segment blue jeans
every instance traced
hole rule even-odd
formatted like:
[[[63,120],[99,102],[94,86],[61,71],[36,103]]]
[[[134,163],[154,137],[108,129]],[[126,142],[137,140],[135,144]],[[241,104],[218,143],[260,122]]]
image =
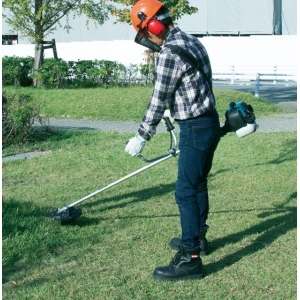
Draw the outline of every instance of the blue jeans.
[[[220,138],[220,129],[219,116],[215,110],[197,118],[179,121],[180,135],[179,148],[180,152],[178,162],[178,175],[176,185],[175,198],[179,209],[182,232],[182,238],[181,243],[184,247],[193,248],[199,246],[199,231],[208,229],[206,222],[209,209],[208,191],[207,184],[207,177],[212,165],[213,157]]]

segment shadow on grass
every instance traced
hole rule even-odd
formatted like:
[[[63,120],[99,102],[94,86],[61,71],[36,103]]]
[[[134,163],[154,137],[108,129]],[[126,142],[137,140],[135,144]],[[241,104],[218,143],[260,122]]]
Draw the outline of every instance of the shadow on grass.
[[[46,253],[53,253],[57,247],[62,247],[66,242],[62,243],[62,239],[65,239],[64,234],[60,233],[59,226],[52,225],[52,221],[47,222],[44,209],[27,202],[16,201],[15,199],[10,199],[3,202],[2,210],[3,214],[2,234],[3,240],[16,237],[15,245],[13,240],[8,248],[4,247],[3,255],[11,256],[5,258],[5,262],[2,269],[4,274],[2,283],[8,281],[14,274],[22,269],[30,269],[30,259],[33,252],[38,260]],[[215,262],[204,264],[205,276],[211,275],[238,262],[247,256],[257,252],[265,248],[281,236],[297,227],[297,211],[296,207],[287,207],[292,200],[296,200],[297,192],[294,192],[281,204],[276,207],[264,210],[257,216],[263,220],[260,223],[245,230],[210,241],[210,252],[213,252],[229,244],[238,244],[248,236],[252,235],[257,237],[248,245],[235,252],[230,254]],[[154,187],[135,193],[130,193],[123,195],[105,199],[104,201],[117,201],[129,197],[135,196],[135,200],[117,205],[113,205],[105,209],[121,208],[132,203],[136,203],[149,200],[152,196],[156,196],[173,191],[175,185],[170,184],[166,185],[162,185],[158,188]],[[104,219],[98,218],[88,218],[82,217],[76,223],[77,226],[86,226],[94,223],[97,224]],[[180,215],[148,215],[142,216],[140,215],[136,218],[144,218],[177,217]],[[18,264],[28,255],[28,266],[26,262]],[[216,211],[213,213],[232,213],[229,211]],[[71,238],[66,244],[75,243]],[[132,216],[124,216],[120,218],[132,218]],[[26,245],[23,250],[19,245]],[[35,244],[39,245],[38,250]]]
[[[297,227],[297,207],[286,207],[289,203],[297,197],[297,192],[294,192],[281,204],[275,207],[264,210],[257,216],[263,220],[258,224],[247,229],[230,235],[225,236],[222,238],[209,241],[210,253],[211,253],[229,244],[239,244],[248,236],[259,236],[252,240],[251,244],[246,246],[235,252],[230,254],[218,261],[204,265],[206,277],[220,271],[225,268],[238,262],[247,256],[257,252],[271,245],[276,239]],[[153,196],[158,196],[162,194],[171,192],[174,188],[174,184],[161,185],[159,189],[154,187],[139,192],[126,194],[98,201],[103,202],[118,201],[130,197],[134,195],[135,199],[125,203],[109,206],[102,210],[122,208],[130,204],[149,200]],[[179,217],[179,214],[173,215],[167,214],[169,215],[139,215],[135,218],[156,218]],[[78,225],[84,226],[92,222],[99,223],[104,218],[98,219],[93,219],[83,218]],[[232,213],[232,211],[214,211],[214,214],[219,213]],[[121,216],[117,218],[124,219],[133,218],[133,216]],[[240,210],[239,212],[257,211],[254,209],[250,210]]]
[[[154,197],[158,197],[171,192],[174,192],[175,187],[175,183],[170,183],[172,184],[167,184],[153,187],[133,192],[127,193],[112,197],[108,197],[101,199],[92,200],[92,203],[85,203],[83,200],[81,207],[83,210],[82,216],[74,222],[68,225],[76,225],[81,227],[96,224],[100,224],[101,220],[105,220],[107,218],[98,217],[92,218],[84,216],[85,207],[88,211],[89,208],[103,204],[106,207],[100,207],[97,211],[97,215],[102,212],[106,212],[107,210],[118,209],[126,207],[126,206],[138,203],[146,202]],[[139,215],[135,218],[151,218],[170,217],[179,216],[179,214],[170,216],[171,215],[156,216],[143,216]],[[135,216],[118,216],[119,219],[127,219],[132,218]],[[105,204],[113,202],[113,203],[122,201],[126,200],[125,202],[113,204],[107,206]],[[172,199],[175,204],[174,196],[172,195]],[[127,200],[131,198],[133,200]],[[78,203],[78,208],[80,205]]]
[[[158,186],[154,186],[149,188],[120,195],[108,198],[105,198],[101,200],[98,200],[94,203],[98,204],[99,203],[104,203],[104,204],[109,202],[120,201],[129,198],[133,198],[133,200],[127,201],[124,203],[107,206],[104,208],[100,209],[100,211],[106,211],[107,209],[111,209],[122,208],[130,204],[145,202],[155,197],[164,196],[162,195],[167,194],[175,191],[175,183],[170,183],[172,184],[162,184]],[[172,194],[172,199],[174,199],[174,197]]]
[[[27,141],[19,144],[13,143],[9,145],[2,145],[2,157],[24,153],[35,151],[52,150],[61,147],[60,141],[63,141],[75,138],[76,137],[84,136],[85,132],[73,131],[50,131],[44,132],[34,131],[30,137],[28,137]]]
[[[2,250],[3,256],[2,266],[3,276],[2,282],[5,283],[14,278],[19,271],[25,270],[29,272],[30,268],[35,268],[34,261],[38,261],[46,255],[50,254],[56,256],[56,252],[59,251],[67,245],[76,244],[72,237],[65,236],[65,231],[61,231],[61,223],[46,217],[46,213],[57,208],[40,207],[30,202],[25,202],[11,198],[9,199],[4,199],[2,206],[2,238],[4,242]],[[134,203],[139,203],[147,201],[153,197],[168,193],[174,190],[174,184],[167,184],[138,191],[96,201],[88,206],[98,205],[101,203],[108,203],[112,201],[120,201],[129,198],[133,198],[133,200],[118,204],[113,205],[97,210],[97,217],[93,218],[85,217],[83,212],[83,216],[66,226],[74,226],[83,227],[91,225],[98,225],[105,218],[98,217],[100,212],[124,207]],[[131,215],[125,218],[132,218]],[[152,216],[146,216],[152,218]]]
[[[52,224],[46,220],[44,208],[27,201],[21,201],[14,198],[7,199],[3,199],[2,206],[2,267],[3,277],[2,282],[5,282],[6,278],[24,269],[29,269],[31,263],[40,259],[46,254],[51,253],[55,255],[56,248],[63,246],[63,236],[59,231],[59,227]]]
[[[69,139],[75,136],[79,136],[84,135],[84,132],[75,131],[70,128],[69,130],[58,131],[56,130],[49,130],[45,131],[35,130],[34,133],[33,138],[34,136],[34,141],[41,142],[46,141],[57,142],[63,140]]]
[[[219,174],[224,173],[243,168],[243,169],[251,167],[259,166],[274,165],[278,165],[287,162],[291,161],[295,161],[296,163],[297,157],[297,139],[292,139],[290,140],[285,142],[283,149],[281,150],[279,156],[271,160],[263,162],[264,163],[258,163],[240,166],[235,167],[225,168],[217,170],[212,173],[209,174],[209,178],[213,178],[215,176]]]
[[[292,139],[288,141],[286,141],[286,142],[283,149],[282,150],[277,158],[274,159],[269,161],[268,163],[271,164],[280,164],[287,161],[296,161],[297,157],[297,139]]]
[[[267,219],[250,228],[236,233],[222,237],[224,238],[212,240],[209,244],[211,253],[229,244],[235,244],[241,242],[246,236],[255,235],[260,235],[255,239],[253,240],[251,244],[244,247],[237,251],[226,256],[219,261],[207,264],[204,266],[205,270],[205,276],[211,275],[223,269],[236,263],[245,257],[266,248],[281,236],[294,229],[297,227],[297,207],[285,207],[291,200],[296,198],[297,193],[293,192],[290,196],[284,203],[273,209],[267,210],[258,215],[258,218]],[[295,237],[295,243],[296,241],[296,235]]]
[[[9,237],[13,237],[16,235],[21,235],[27,230],[31,228],[38,228],[38,227],[40,217],[45,215],[42,208],[35,205],[29,202],[20,201],[13,198],[3,200],[2,205],[2,239],[5,239]]]

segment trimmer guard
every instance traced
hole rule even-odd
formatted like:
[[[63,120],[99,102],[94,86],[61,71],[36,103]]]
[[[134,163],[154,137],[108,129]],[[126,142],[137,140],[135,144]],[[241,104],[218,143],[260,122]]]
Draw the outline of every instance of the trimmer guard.
[[[46,214],[46,215],[54,220],[61,222],[62,225],[67,224],[68,224],[76,219],[80,216],[82,212],[81,208],[76,208],[73,206],[71,207],[67,207],[63,210],[60,208]]]

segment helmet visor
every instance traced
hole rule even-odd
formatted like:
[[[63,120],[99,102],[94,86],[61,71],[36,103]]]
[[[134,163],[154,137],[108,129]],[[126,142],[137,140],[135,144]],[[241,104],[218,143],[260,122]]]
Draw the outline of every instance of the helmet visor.
[[[148,48],[153,51],[158,52],[160,52],[161,48],[161,47],[156,44],[148,39],[143,35],[141,31],[139,31],[136,36],[135,38],[135,42],[143,46]]]

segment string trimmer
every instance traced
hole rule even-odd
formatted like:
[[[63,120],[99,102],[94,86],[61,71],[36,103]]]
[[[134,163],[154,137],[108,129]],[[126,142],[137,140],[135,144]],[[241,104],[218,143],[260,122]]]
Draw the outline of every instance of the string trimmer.
[[[160,163],[172,157],[175,157],[180,152],[177,149],[177,141],[176,136],[174,132],[174,127],[170,122],[169,118],[165,118],[167,130],[170,134],[170,148],[168,152],[162,155],[152,159],[148,159],[143,156],[140,153],[139,156],[143,161],[150,163],[149,164],[111,183],[80,199],[72,203],[48,213],[46,215],[54,220],[58,221],[63,225],[69,224],[78,218],[82,213],[81,208],[77,208],[74,206],[104,191],[132,177]]]

